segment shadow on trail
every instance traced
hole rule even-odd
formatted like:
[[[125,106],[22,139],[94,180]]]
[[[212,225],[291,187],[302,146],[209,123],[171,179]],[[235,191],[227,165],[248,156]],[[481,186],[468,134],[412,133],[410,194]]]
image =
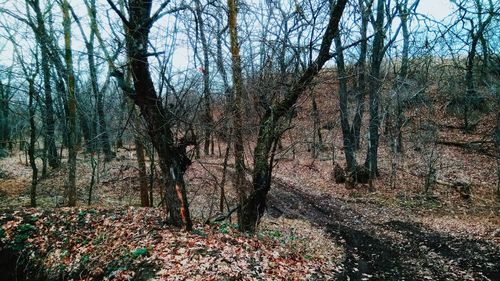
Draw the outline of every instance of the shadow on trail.
[[[387,215],[389,208],[376,204],[363,202],[363,207],[356,203],[329,196],[310,194],[299,189],[278,179],[274,179],[274,185],[269,195],[269,207],[271,214],[282,215],[292,218],[302,218],[325,228],[326,232],[338,243],[345,247],[346,255],[343,264],[344,270],[337,276],[337,280],[500,280],[500,247],[489,241],[474,239],[442,233],[429,229],[407,217],[396,216],[391,220],[381,221],[378,216]]]

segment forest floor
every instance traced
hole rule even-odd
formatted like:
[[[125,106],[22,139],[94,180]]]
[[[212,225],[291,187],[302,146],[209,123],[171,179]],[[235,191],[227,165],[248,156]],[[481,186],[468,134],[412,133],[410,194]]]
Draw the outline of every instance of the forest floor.
[[[301,218],[325,227],[327,232],[338,244],[343,246],[346,253],[341,266],[342,272],[336,277],[341,280],[500,280],[500,252],[499,237],[475,238],[470,235],[474,230],[460,233],[453,230],[437,230],[421,222],[419,218],[399,209],[361,198],[348,200],[325,194],[319,196],[308,193],[296,187],[276,179],[274,188],[271,193],[271,213],[296,218]]]
[[[218,216],[223,157],[221,153],[196,159],[186,173],[191,211],[196,224],[193,232],[187,233],[165,225],[162,208],[139,208],[138,172],[133,146],[118,150],[116,159],[107,163],[99,161],[96,182],[88,205],[92,160],[88,155],[79,154],[77,172],[79,206],[73,209],[65,208],[64,184],[66,176],[64,167],[51,171],[38,184],[38,209],[28,208],[31,171],[22,152],[0,160],[0,280],[11,280],[16,273],[18,280],[110,279],[117,280],[416,280],[500,280],[500,202],[495,196],[495,160],[488,146],[478,149],[444,144],[430,146],[421,140],[422,131],[406,132],[405,155],[401,159],[395,158],[385,146],[380,147],[380,176],[374,183],[374,189],[362,184],[350,189],[332,179],[333,163],[343,163],[343,154],[339,148],[340,136],[324,132],[324,139],[333,139],[336,154],[333,161],[330,148],[320,152],[317,158],[312,158],[306,147],[286,147],[287,139],[303,139],[298,134],[306,129],[298,129],[285,138],[283,151],[277,154],[272,187],[269,195],[268,210],[255,236],[251,237],[237,232],[234,215],[229,221],[206,225],[207,219]],[[455,129],[447,129],[445,134],[438,134],[439,139],[477,145],[488,133],[488,119],[478,126],[478,134],[465,134]],[[431,161],[437,170],[437,184],[427,193],[422,192],[428,165]],[[236,205],[236,194],[231,185],[232,171],[230,167],[225,186],[226,194],[225,210]],[[453,183],[468,182],[471,187],[468,199]],[[161,183],[157,179],[152,183],[157,207]],[[397,170],[390,169],[396,159]]]

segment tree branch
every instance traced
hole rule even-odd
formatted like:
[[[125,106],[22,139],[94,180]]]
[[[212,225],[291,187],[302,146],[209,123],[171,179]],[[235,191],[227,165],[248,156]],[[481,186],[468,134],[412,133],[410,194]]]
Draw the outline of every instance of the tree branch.
[[[336,2],[335,6],[331,8],[329,22],[322,41],[318,56],[313,63],[311,63],[298,81],[294,85],[283,101],[277,105],[276,104],[274,115],[277,119],[281,117],[294,105],[298,98],[318,73],[325,63],[331,58],[330,53],[330,49],[335,35],[338,31],[339,23],[345,7],[347,3],[347,0],[340,0]],[[273,109],[268,109],[266,115],[273,114]]]
[[[348,45],[344,46],[342,46],[341,50],[343,51],[350,48],[355,46],[365,41],[367,41],[375,35],[373,34],[363,39],[361,39],[354,42]],[[330,58],[337,56],[338,52],[334,52],[329,54]]]
[[[159,8],[145,23],[146,27],[151,27],[152,24],[161,18],[166,15],[187,9],[190,7],[186,5],[182,5],[178,7],[173,8],[164,12],[161,11],[165,9],[165,8],[170,2],[170,0],[168,0],[163,3]]]
[[[131,28],[130,22],[129,22],[123,14],[116,6],[112,1],[113,0],[107,0],[108,3],[111,7],[114,12],[118,15],[125,25],[129,28]]]

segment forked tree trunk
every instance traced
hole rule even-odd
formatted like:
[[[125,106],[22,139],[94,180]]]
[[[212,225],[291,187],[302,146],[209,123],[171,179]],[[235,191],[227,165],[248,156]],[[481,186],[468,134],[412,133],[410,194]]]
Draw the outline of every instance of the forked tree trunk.
[[[111,143],[105,119],[104,104],[104,89],[100,90],[98,86],[97,71],[95,63],[94,46],[94,41],[96,36],[102,48],[102,39],[97,27],[96,16],[96,9],[95,0],[86,0],[85,2],[90,20],[90,37],[88,41],[86,39],[86,44],[88,52],[87,57],[88,57],[92,91],[94,95],[96,103],[97,123],[97,133],[99,142],[98,143],[105,155],[105,161],[110,161],[115,155],[111,148]],[[109,58],[109,55],[104,47],[105,57]],[[82,32],[81,30],[83,37],[83,29]]]
[[[187,230],[192,230],[192,223],[188,206],[184,175],[190,161],[186,154],[185,147],[176,145],[168,116],[161,99],[156,93],[149,69],[148,57],[147,53],[149,40],[148,39],[150,29],[157,18],[150,17],[152,1],[144,0],[131,0],[128,4],[128,19],[118,10],[112,1],[108,0],[108,2],[123,21],[126,31],[126,48],[135,91],[128,94],[140,109],[142,115],[146,122],[147,132],[159,156],[159,163],[162,173],[166,194],[166,201],[169,214],[169,221],[172,225],[185,228]]]

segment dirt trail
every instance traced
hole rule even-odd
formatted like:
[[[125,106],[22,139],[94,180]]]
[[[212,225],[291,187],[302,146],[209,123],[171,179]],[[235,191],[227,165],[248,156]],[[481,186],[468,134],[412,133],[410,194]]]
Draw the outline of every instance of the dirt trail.
[[[331,237],[346,248],[346,258],[343,262],[343,271],[338,275],[338,280],[500,280],[500,247],[489,241],[471,239],[450,234],[437,232],[427,228],[399,210],[367,202],[352,202],[326,195],[313,195],[275,178],[269,197],[269,211],[271,215],[284,215],[288,217],[305,219],[325,228]]]

